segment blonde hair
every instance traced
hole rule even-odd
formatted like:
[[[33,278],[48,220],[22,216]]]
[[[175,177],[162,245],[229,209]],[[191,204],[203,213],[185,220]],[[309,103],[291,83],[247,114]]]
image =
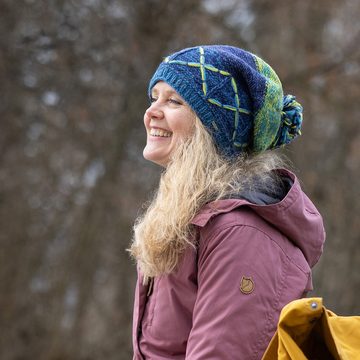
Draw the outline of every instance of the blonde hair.
[[[195,246],[194,226],[190,222],[203,206],[211,201],[237,196],[245,189],[250,190],[275,188],[280,185],[272,170],[283,165],[281,158],[272,152],[266,152],[252,156],[244,154],[233,160],[226,159],[219,154],[210,135],[204,127],[199,119],[196,118],[193,135],[179,145],[172,155],[170,162],[161,176],[158,189],[144,214],[137,219],[134,226],[134,236],[130,252],[137,262],[146,282],[148,278],[171,273],[177,266],[185,250],[190,246]]]

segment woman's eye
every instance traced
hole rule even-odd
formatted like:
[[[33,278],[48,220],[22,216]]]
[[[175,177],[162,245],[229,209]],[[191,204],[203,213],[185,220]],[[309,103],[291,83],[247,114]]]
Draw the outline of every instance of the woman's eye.
[[[178,105],[182,105],[182,102],[181,101],[174,98],[168,98],[168,100],[167,101],[172,104]],[[159,99],[153,96],[150,96],[150,103],[153,103],[157,101]]]
[[[181,105],[182,103],[179,101],[175,99],[171,98],[170,97],[169,102],[170,102],[177,105]]]

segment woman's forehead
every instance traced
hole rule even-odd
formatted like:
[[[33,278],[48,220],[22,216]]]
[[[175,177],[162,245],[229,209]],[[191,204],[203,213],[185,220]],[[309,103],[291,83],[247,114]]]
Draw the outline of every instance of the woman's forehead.
[[[170,85],[163,81],[158,81],[154,86],[151,91],[153,92],[151,93],[156,93],[160,91],[162,92],[169,93],[177,93]]]

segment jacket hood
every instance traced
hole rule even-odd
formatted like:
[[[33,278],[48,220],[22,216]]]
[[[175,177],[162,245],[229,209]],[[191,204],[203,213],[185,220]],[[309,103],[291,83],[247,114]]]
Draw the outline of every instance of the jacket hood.
[[[239,199],[225,199],[212,202],[204,206],[192,221],[192,224],[202,227],[211,219],[219,214],[229,212],[242,206],[246,206],[250,208],[266,221],[274,226],[299,248],[300,248],[310,266],[313,267],[317,262],[322,252],[325,239],[325,232],[322,218],[315,206],[302,190],[298,180],[294,174],[287,170],[280,169],[279,176],[289,179],[286,181],[290,188],[284,197],[265,205],[259,204],[259,201],[253,202],[249,196],[244,196]]]

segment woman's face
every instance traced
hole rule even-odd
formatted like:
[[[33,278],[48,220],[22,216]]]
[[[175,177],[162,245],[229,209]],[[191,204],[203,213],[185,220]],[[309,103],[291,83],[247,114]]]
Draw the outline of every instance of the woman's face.
[[[171,154],[179,142],[189,137],[194,130],[195,114],[181,97],[171,86],[161,80],[152,88],[151,97],[152,104],[146,111],[144,115],[144,123],[147,134],[147,142],[143,152],[144,158],[165,167],[169,162]]]

